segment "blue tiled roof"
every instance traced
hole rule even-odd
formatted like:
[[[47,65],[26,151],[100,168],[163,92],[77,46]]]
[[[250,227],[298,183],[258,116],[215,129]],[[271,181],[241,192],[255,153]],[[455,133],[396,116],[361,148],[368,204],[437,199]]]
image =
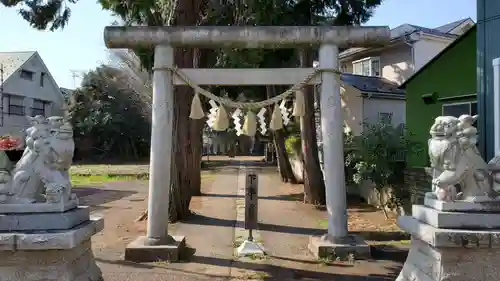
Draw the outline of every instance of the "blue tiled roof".
[[[341,76],[341,80],[364,93],[381,93],[396,94],[404,96],[405,92],[404,90],[398,88],[398,85],[382,77],[370,76],[366,76],[343,73]]]

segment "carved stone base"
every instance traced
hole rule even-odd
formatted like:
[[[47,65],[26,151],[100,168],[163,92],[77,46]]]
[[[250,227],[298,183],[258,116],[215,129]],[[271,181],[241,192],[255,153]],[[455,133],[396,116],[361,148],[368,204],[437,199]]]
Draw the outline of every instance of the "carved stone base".
[[[404,265],[396,281],[466,281],[470,280],[479,281],[500,280],[500,231],[480,231],[445,229],[438,229],[421,222],[410,216],[399,217],[398,222],[402,228],[412,234],[412,242],[410,252]]]
[[[91,238],[95,234],[101,231],[104,226],[104,222],[102,218],[98,217],[91,217],[90,220],[77,226],[67,230],[49,231],[37,231],[15,232],[0,232],[0,251],[10,251],[45,250],[63,250],[75,248],[83,242]]]
[[[481,197],[477,197],[477,201],[469,201],[457,200],[453,202],[448,202],[442,201],[437,199],[434,193],[428,192],[425,196],[424,201],[424,205],[431,208],[441,211],[445,211],[468,212],[500,212],[500,199],[493,199],[486,196]]]
[[[89,207],[83,206],[65,212],[51,213],[28,213],[6,214],[0,214],[0,231],[26,231],[49,230],[65,230],[70,229],[89,220],[90,214]]]
[[[98,281],[102,280],[102,275],[101,271],[95,262],[91,247],[91,243],[89,239],[76,247],[70,249],[60,250],[13,251],[0,251],[0,281],[90,281]]]
[[[64,212],[68,210],[76,208],[78,205],[78,199],[74,197],[74,199],[64,202],[52,204],[48,203],[19,204],[14,204],[6,203],[0,204],[0,214],[26,213],[45,213]]]
[[[441,211],[428,207],[420,205],[413,205],[412,210],[412,216],[422,222],[441,229],[448,229],[446,228],[455,229],[500,229],[500,217],[497,213],[485,212],[455,212]]]

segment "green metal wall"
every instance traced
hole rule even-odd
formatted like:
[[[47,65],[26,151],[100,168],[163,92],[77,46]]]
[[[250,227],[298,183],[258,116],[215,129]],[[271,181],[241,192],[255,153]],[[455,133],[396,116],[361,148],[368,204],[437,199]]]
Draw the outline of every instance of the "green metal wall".
[[[423,166],[427,166],[427,141],[429,137],[429,130],[434,120],[434,118],[442,114],[442,105],[448,103],[473,101],[477,98],[456,98],[452,100],[441,101],[440,99],[472,94],[476,92],[476,29],[466,34],[464,38],[445,52],[436,60],[427,65],[424,70],[420,73],[406,85],[406,124],[409,131],[414,134],[413,139],[424,145],[425,151],[418,155],[409,156],[408,163],[410,167]],[[435,104],[425,104],[421,95],[436,93],[439,98]]]
[[[492,59],[500,57],[500,1],[496,0],[477,0],[477,66],[477,82],[478,104],[478,110],[479,118],[478,122],[479,136],[479,147],[481,152],[486,159],[491,159],[494,155],[493,95],[493,74]]]

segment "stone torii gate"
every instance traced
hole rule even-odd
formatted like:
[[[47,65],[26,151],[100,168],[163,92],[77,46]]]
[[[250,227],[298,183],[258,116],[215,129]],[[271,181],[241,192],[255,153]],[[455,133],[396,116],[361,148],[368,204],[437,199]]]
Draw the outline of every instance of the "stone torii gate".
[[[137,261],[152,261],[163,258],[171,260],[178,260],[179,250],[185,243],[184,237],[173,237],[168,235],[169,185],[171,177],[173,106],[174,85],[186,84],[173,73],[175,47],[192,47],[215,48],[227,47],[242,48],[295,48],[319,46],[319,59],[320,67],[326,70],[338,70],[338,48],[355,47],[371,47],[385,45],[390,39],[389,27],[283,26],[210,26],[176,27],[113,27],[105,27],[104,36],[106,47],[114,48],[155,47],[153,87],[152,126],[147,236],[138,238],[127,247],[125,259]],[[333,71],[322,71],[320,79],[313,79],[308,84],[320,84],[321,121],[324,151],[324,161],[326,196],[328,216],[328,234],[322,237],[311,237],[309,248],[317,255],[328,255],[333,248],[337,254],[339,250],[358,251],[353,245],[353,239],[348,233],[343,144],[343,118],[340,91],[340,79]],[[311,73],[312,69],[182,69],[197,85],[293,85]],[[360,251],[366,253],[368,246],[362,247]]]

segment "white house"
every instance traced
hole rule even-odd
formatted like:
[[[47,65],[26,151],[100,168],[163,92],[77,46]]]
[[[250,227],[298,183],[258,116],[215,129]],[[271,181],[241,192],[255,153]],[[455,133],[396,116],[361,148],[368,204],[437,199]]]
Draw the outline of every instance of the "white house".
[[[60,89],[41,58],[38,52],[31,51],[29,52],[0,52],[0,136],[5,135],[20,135],[22,131],[28,127],[27,116],[43,115],[46,116],[59,115],[63,114],[64,99]]]
[[[395,126],[405,122],[405,104],[404,93],[396,89],[400,85],[463,33],[473,26],[474,22],[468,18],[434,28],[429,28],[408,24],[401,25],[391,30],[391,40],[389,44],[383,47],[375,48],[352,48],[345,50],[339,54],[340,70],[346,74],[342,79],[345,84],[351,85],[345,89],[354,93],[346,96],[358,104],[356,106],[349,104],[348,107],[351,112],[351,118],[366,120],[372,123],[381,119],[388,120]],[[358,96],[364,96],[362,99],[352,97],[356,91]]]

